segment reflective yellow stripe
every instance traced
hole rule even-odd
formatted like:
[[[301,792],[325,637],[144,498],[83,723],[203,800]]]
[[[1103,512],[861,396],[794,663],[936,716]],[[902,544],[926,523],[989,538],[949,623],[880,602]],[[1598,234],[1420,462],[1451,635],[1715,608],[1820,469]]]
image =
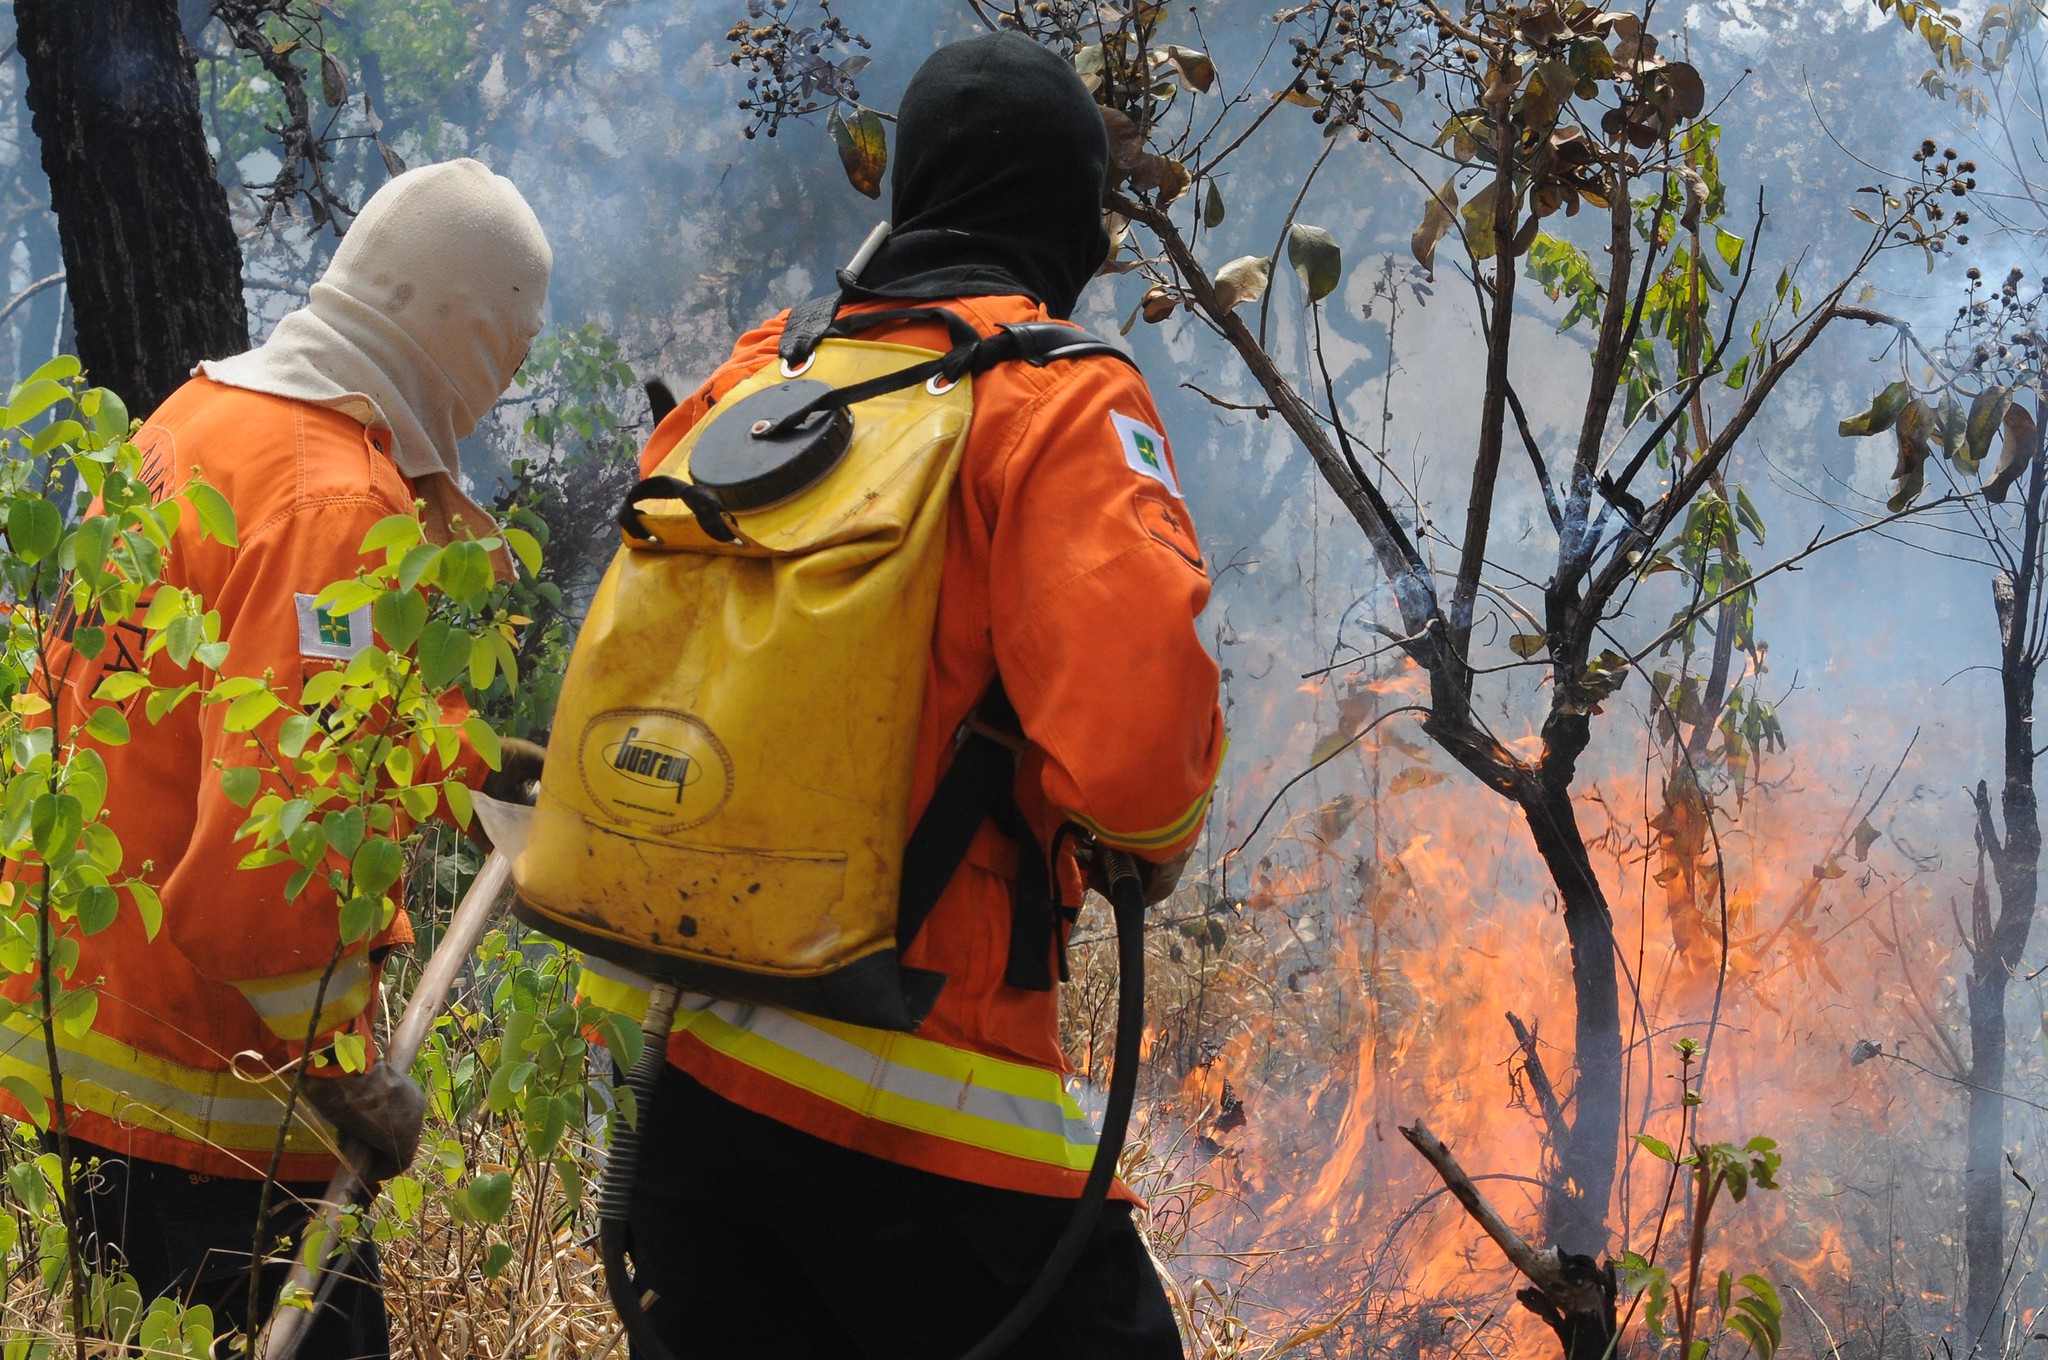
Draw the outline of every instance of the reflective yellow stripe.
[[[310,1029],[318,1036],[339,1028],[363,1013],[371,1001],[371,973],[366,953],[343,958],[328,979],[325,968],[285,976],[234,983],[272,1032],[291,1043],[304,1043]],[[312,1007],[320,996],[323,977],[327,984],[318,1022],[315,1026]]]
[[[261,1169],[274,1145],[288,1089],[284,1080],[248,1081],[231,1072],[191,1069],[145,1053],[95,1032],[76,1039],[60,1028],[56,1032],[67,1105],[131,1126],[254,1156],[251,1164]],[[19,1077],[49,1100],[51,1086],[42,1032],[31,1015],[19,1012],[0,1023],[0,1077]],[[333,1140],[323,1123],[301,1101],[286,1143],[286,1152],[313,1153],[332,1150]]]
[[[998,1059],[901,1033],[685,993],[676,1026],[727,1057],[870,1118],[940,1138],[1072,1170],[1086,1170],[1094,1154],[1097,1135],[1055,1071]],[[645,1003],[647,980],[594,959],[586,959],[579,991],[593,1003],[637,1018]]]
[[[1070,816],[1102,844],[1118,849],[1139,852],[1164,849],[1181,841],[1190,835],[1206,814],[1210,798],[1210,791],[1206,788],[1190,808],[1171,824],[1154,830],[1131,833],[1113,831],[1079,812],[1070,812]]]

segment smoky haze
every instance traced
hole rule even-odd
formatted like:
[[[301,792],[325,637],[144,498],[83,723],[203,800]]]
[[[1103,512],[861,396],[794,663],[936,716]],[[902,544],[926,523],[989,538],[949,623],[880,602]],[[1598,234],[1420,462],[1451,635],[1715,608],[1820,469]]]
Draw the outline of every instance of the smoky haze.
[[[1559,1073],[1568,1072],[1571,1015],[1562,930],[1519,818],[1436,754],[1408,719],[1295,783],[1330,735],[1412,697],[1412,678],[1377,650],[1397,618],[1357,528],[1281,421],[1257,416],[1258,389],[1215,335],[1184,312],[1127,333],[1158,400],[1215,585],[1203,626],[1225,671],[1231,747],[1192,884],[1169,910],[1149,1097],[1140,1167],[1183,1288],[1207,1279],[1261,1338],[1342,1316],[1361,1355],[1407,1342],[1446,1354],[1463,1334],[1417,1304],[1452,1299],[1481,1330],[1513,1327],[1510,1283],[1393,1129],[1423,1114],[1489,1174],[1540,1176],[1542,1150],[1501,1012],[1535,1021]],[[1967,787],[1997,776],[1997,641],[1983,556],[1937,523],[1863,535],[1770,579],[1756,606],[1769,667],[1760,681],[1789,738],[1720,829],[1732,930],[1751,942],[1730,982],[1673,952],[1649,845],[1661,770],[1643,681],[1613,697],[1587,760],[1589,818],[1632,956],[1630,1132],[1657,1134],[1672,1118],[1670,1041],[1718,1014],[1727,1031],[1708,1086],[1713,1138],[1770,1134],[1786,1146],[1787,1190],[1726,1239],[1746,1264],[1801,1281],[1815,1308],[1788,1307],[1788,1326],[1821,1354],[1816,1318],[1848,1331],[1892,1308],[1923,1336],[1951,1325],[1960,1297],[1960,1090],[1940,1077],[1939,1032],[1962,1033],[1953,903],[1968,904],[1977,869]],[[745,0],[502,4],[479,20],[447,0],[341,7],[335,28],[354,80],[373,87],[382,138],[409,163],[473,154],[520,184],[554,242],[553,327],[599,326],[637,373],[693,387],[749,325],[822,289],[884,210],[849,187],[819,113],[748,140],[745,75],[724,38]],[[1730,203],[1722,225],[1759,253],[1759,293],[1785,269],[1814,294],[1860,253],[1868,230],[1851,215],[1859,186],[1906,173],[1923,136],[1983,159],[1984,133],[1918,87],[1927,49],[1857,0],[1788,4],[1713,2],[1658,7],[1652,26],[1706,76]],[[1453,567],[1483,388],[1483,351],[1462,253],[1448,243],[1429,282],[1408,251],[1427,190],[1374,147],[1340,145],[1298,206],[1343,249],[1343,282],[1322,305],[1323,354],[1349,426],[1413,491],[1424,551]],[[1730,468],[1769,531],[1748,555],[1759,568],[1884,511],[1894,446],[1835,433],[1893,375],[1883,331],[1837,324],[1746,437]],[[290,216],[263,226],[254,188],[276,171],[258,121],[268,95],[195,23],[205,104],[243,230],[253,330],[265,334],[332,252],[333,238]],[[1282,110],[1219,181],[1225,218],[1197,240],[1204,263],[1271,253],[1322,138],[1303,111]],[[61,269],[16,57],[7,61],[0,163],[9,298]],[[1964,267],[2041,269],[2039,241],[1985,232],[1952,258],[1889,255],[1866,302],[1939,335],[1961,300]],[[888,111],[923,54],[978,27],[964,5],[846,0],[833,11],[872,42],[860,102]],[[1228,1],[1175,10],[1162,31],[1215,57],[1220,90],[1278,91],[1290,78],[1268,5]],[[1530,326],[1512,369],[1538,441],[1561,448],[1575,438],[1588,370],[1585,336]],[[1492,550],[1503,580],[1549,574],[1554,544],[1535,479],[1514,449],[1503,476]],[[2034,946],[2011,1004],[2017,1093],[2048,1101],[2048,998],[2031,978],[2048,949]],[[1306,388],[1317,371],[1304,296],[1281,251],[1264,313],[1271,351]],[[0,343],[18,375],[68,343],[59,285],[13,308]],[[1484,717],[1505,741],[1526,738],[1546,701],[1534,667],[1486,684]],[[1671,575],[1646,583],[1611,629],[1624,652],[1647,645],[1683,604]],[[518,404],[467,448],[473,480],[488,493],[522,453]],[[1092,283],[1074,320],[1116,336],[1145,290],[1138,274]],[[2015,1104],[2007,1139],[2024,1174],[2048,1175],[2039,1105]],[[1662,1165],[1637,1158],[1622,1187],[1623,1220],[1638,1226],[1663,1192]],[[343,147],[337,170],[357,202],[387,173],[367,140]],[[1526,624],[1485,598],[1474,634],[1501,653]],[[648,428],[646,402],[627,391],[615,413],[637,439]],[[1091,1036],[1099,995],[1069,998],[1073,1034]],[[1843,859],[1843,836],[1866,815],[1881,841]],[[2020,1276],[2048,1254],[2038,1221],[2022,1235]],[[1519,305],[1556,323],[1566,307],[1525,285]],[[1409,127],[1442,117],[1432,94],[1409,94]],[[1219,957],[1260,975],[1256,987],[1216,981]],[[1850,1062],[1864,1039],[1912,1061]],[[1502,1207],[1527,1220],[1535,1200],[1509,1182]],[[1593,222],[1549,225],[1597,252]],[[1218,96],[1181,95],[1204,123]],[[371,130],[353,105],[338,126]]]

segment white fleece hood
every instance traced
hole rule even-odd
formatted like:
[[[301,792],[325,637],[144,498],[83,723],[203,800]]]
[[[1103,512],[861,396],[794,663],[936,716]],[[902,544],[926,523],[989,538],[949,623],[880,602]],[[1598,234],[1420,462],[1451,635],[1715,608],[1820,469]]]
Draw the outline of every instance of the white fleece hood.
[[[386,183],[365,204],[305,306],[284,317],[264,344],[239,356],[200,364],[200,372],[222,384],[335,408],[391,434],[393,459],[427,505],[429,533],[442,538],[457,513],[478,537],[491,532],[490,518],[462,492],[458,446],[507,388],[542,322],[552,254],[539,222],[512,182],[474,160],[464,159],[412,169]]]

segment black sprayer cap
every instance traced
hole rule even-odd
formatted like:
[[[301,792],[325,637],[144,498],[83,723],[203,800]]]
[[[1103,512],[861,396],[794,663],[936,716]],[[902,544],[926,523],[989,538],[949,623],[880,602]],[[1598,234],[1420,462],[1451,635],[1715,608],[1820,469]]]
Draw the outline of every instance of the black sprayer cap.
[[[782,418],[832,390],[827,383],[796,378],[756,392],[723,411],[705,427],[690,456],[690,478],[732,512],[754,510],[788,499],[819,481],[837,465],[850,443],[853,422],[845,409],[820,411],[791,431],[774,436],[766,433]]]

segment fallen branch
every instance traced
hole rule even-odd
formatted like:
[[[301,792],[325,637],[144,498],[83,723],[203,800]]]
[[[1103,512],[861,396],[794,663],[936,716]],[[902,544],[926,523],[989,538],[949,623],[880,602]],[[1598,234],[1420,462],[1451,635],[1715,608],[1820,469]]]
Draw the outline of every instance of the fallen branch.
[[[1562,1104],[1541,1060],[1535,1032],[1513,1013],[1508,1011],[1506,1018],[1514,1032],[1523,1057],[1523,1069],[1543,1119],[1553,1149],[1561,1147],[1569,1130],[1563,1115]]]
[[[1486,1199],[1446,1145],[1419,1121],[1398,1130],[1432,1166],[1447,1188],[1514,1266],[1534,1287],[1517,1291],[1516,1298],[1556,1332],[1567,1360],[1618,1360],[1615,1277],[1611,1266],[1600,1266],[1591,1258],[1553,1248],[1538,1249],[1513,1228]]]

